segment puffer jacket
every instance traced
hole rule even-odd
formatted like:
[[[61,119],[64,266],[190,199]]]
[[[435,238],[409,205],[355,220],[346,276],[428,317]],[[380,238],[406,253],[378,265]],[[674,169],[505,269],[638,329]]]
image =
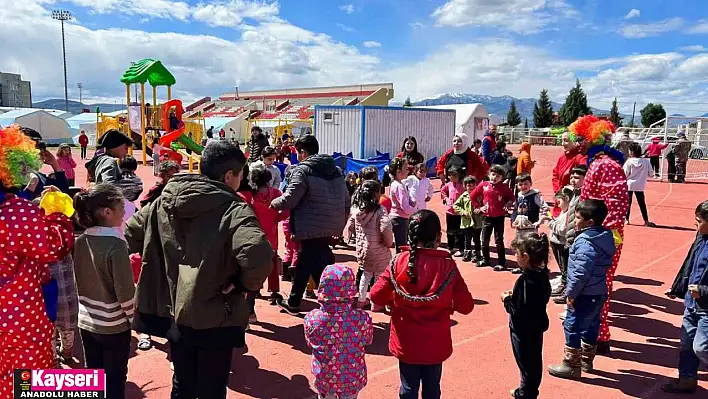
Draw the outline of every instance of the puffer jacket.
[[[244,346],[244,330],[248,323],[249,307],[241,292],[258,291],[271,271],[274,252],[249,205],[228,186],[202,175],[186,174],[175,176],[170,180],[157,200],[134,215],[127,223],[125,234],[131,253],[142,253],[142,268],[136,292],[136,313],[133,324],[134,330],[162,337],[176,336],[216,347]],[[226,295],[221,291],[232,283],[236,288]]]
[[[379,206],[377,210],[370,212],[366,212],[355,210],[356,213],[352,216],[355,220],[356,240],[356,250],[358,263],[366,272],[370,272],[381,275],[392,259],[391,250],[394,241],[391,221],[383,206]]]
[[[321,397],[337,396],[342,397],[353,397],[367,385],[367,372],[365,360],[365,346],[373,342],[373,329],[372,320],[369,314],[352,306],[356,292],[354,273],[347,266],[334,264],[326,267],[321,277],[317,298],[322,308],[313,310],[306,315],[304,322],[305,337],[308,344],[313,350],[312,371],[315,378],[315,386]]]
[[[317,154],[310,157],[293,167],[286,190],[282,196],[272,201],[271,206],[278,210],[291,210],[290,226],[293,239],[300,240],[338,236],[342,234],[347,220],[347,213],[350,208],[350,197],[345,182],[344,175],[331,156],[324,154]]]
[[[568,298],[576,298],[582,295],[608,295],[606,280],[607,269],[611,266],[615,249],[615,244],[612,232],[604,227],[598,226],[584,229],[578,234],[570,248],[566,293]]]
[[[517,174],[526,173],[530,174],[532,169],[534,165],[533,161],[531,159],[531,144],[527,143],[523,143],[518,157],[517,164]]]

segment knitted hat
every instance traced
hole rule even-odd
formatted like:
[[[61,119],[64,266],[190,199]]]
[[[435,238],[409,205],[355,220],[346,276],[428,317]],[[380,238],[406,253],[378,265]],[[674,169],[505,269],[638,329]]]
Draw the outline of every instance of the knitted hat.
[[[120,131],[113,129],[106,132],[98,141],[98,148],[102,148],[108,150],[116,148],[124,144],[130,146],[134,145],[131,139]]]

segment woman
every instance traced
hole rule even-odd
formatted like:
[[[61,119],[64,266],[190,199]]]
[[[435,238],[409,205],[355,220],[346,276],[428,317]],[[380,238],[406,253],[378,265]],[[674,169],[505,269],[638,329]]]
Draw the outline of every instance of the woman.
[[[448,170],[452,165],[456,165],[463,169],[461,179],[468,175],[475,176],[480,181],[484,180],[489,166],[474,152],[470,149],[467,143],[467,135],[463,133],[456,133],[453,139],[453,146],[439,160],[436,167],[436,173],[444,182]]]
[[[581,165],[585,165],[587,160],[586,156],[580,153],[577,144],[571,141],[569,133],[565,132],[561,137],[564,151],[559,157],[552,173],[553,192],[556,193],[562,188],[570,184],[570,171],[575,167]],[[553,218],[557,217],[561,212],[559,207],[555,206],[553,210]]]
[[[418,151],[417,142],[414,136],[410,136],[405,138],[400,152],[395,157],[403,158],[407,161],[409,170],[409,175],[414,173],[414,169],[417,164],[425,162],[425,157]]]

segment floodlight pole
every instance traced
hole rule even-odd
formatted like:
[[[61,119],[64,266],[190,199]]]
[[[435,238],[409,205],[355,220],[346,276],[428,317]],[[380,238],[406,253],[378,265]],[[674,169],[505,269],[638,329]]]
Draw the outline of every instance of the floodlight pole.
[[[66,56],[65,37],[64,22],[72,19],[71,13],[67,10],[52,10],[52,19],[58,20],[61,22],[62,42],[63,57],[64,75],[65,101],[65,111],[69,112],[68,97],[67,68]]]
[[[83,85],[80,81],[78,84],[77,82],[77,88],[79,89],[80,103],[82,103],[82,93]]]

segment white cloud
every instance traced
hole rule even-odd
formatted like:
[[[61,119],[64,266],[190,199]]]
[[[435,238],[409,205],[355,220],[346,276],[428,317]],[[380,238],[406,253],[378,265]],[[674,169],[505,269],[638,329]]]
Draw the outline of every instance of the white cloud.
[[[431,14],[439,26],[447,26],[458,27],[470,25],[475,26],[498,26],[503,29],[523,34],[530,34],[540,32],[545,27],[563,18],[573,18],[579,15],[577,11],[564,0],[508,0],[504,1],[482,0],[449,0]]]
[[[67,0],[78,6],[85,7],[98,14],[121,13],[128,15],[143,15],[156,18],[187,20],[191,13],[189,4],[183,1],[159,0]]]
[[[355,12],[356,11],[356,7],[352,4],[344,4],[339,7],[339,9],[348,14],[351,14]]]
[[[644,24],[630,24],[622,27],[618,30],[624,37],[632,39],[659,36],[664,33],[680,30],[684,25],[684,20],[677,17],[675,18],[671,18],[660,21]]]
[[[260,21],[271,19],[277,16],[279,12],[279,7],[278,3],[265,3],[250,1],[234,0],[223,2],[214,2],[207,4],[201,3],[195,7],[192,11],[194,19],[212,26],[229,27],[235,28],[242,24],[245,19],[250,19]]]
[[[632,9],[625,15],[624,19],[627,20],[639,17],[641,14],[640,10],[636,9]]]
[[[695,34],[708,34],[708,19],[702,19],[688,29],[688,33]]]
[[[380,42],[371,40],[373,41],[365,41],[363,42],[363,46],[367,48],[378,48],[382,46],[382,45]]]
[[[680,47],[680,50],[688,52],[704,52],[708,51],[708,48],[707,48],[702,45],[689,45],[691,46],[686,46]]]
[[[355,32],[355,30],[353,27],[340,23],[336,24],[336,26],[340,28],[342,30],[346,32]]]

